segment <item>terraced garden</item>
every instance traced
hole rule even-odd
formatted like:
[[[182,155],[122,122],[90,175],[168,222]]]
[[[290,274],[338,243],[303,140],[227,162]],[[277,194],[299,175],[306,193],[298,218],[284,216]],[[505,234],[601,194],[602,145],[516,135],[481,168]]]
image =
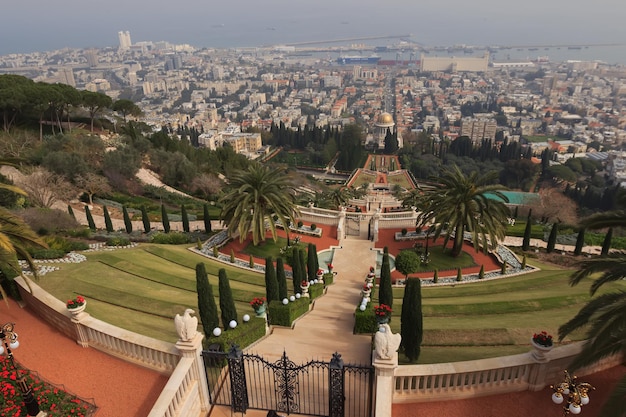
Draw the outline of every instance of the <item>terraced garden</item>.
[[[48,273],[40,279],[39,284],[59,299],[65,300],[80,293],[88,299],[88,312],[95,317],[142,334],[168,341],[175,341],[176,337],[172,317],[188,307],[196,308],[197,303],[195,288],[195,264],[204,262],[217,297],[217,273],[220,268],[226,268],[239,314],[251,314],[252,310],[248,303],[254,296],[264,296],[264,275],[235,268],[195,254],[186,249],[189,245],[178,246],[143,244],[135,248],[85,253],[89,261],[78,264],[61,264],[59,271]],[[420,362],[446,362],[526,352],[529,348],[529,338],[535,331],[546,330],[555,336],[558,327],[576,314],[581,307],[589,298],[588,285],[568,286],[570,271],[557,266],[540,265],[541,271],[521,276],[472,284],[433,288],[423,287],[423,304],[425,335]],[[399,332],[403,289],[394,288],[394,314],[391,325],[395,332]],[[605,288],[606,290],[618,288],[626,290],[626,281]],[[581,339],[584,334],[575,334],[574,339]]]

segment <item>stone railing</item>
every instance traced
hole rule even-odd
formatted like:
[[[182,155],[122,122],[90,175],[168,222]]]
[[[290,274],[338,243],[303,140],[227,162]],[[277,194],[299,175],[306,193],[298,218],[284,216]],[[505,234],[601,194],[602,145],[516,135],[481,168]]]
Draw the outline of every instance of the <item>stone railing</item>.
[[[165,417],[188,416],[196,416],[200,415],[200,403],[195,400],[199,398],[198,388],[198,383],[193,374],[194,358],[182,358],[174,371],[171,375],[161,394],[155,403],[148,417]]]
[[[55,298],[31,280],[27,284],[23,277],[16,278],[22,298],[37,315],[67,336],[75,340],[83,347],[92,347],[122,359],[164,374],[172,373],[180,358],[179,353],[174,344],[147,337],[112,325],[92,317],[87,312],[74,315],[67,310],[65,303]]]
[[[480,360],[427,365],[407,365],[399,366],[394,370],[393,403],[407,403],[448,400],[529,390],[537,391],[559,381],[562,373],[581,350],[583,341],[555,348],[546,354],[546,362],[539,362],[529,353]],[[619,365],[622,356],[615,356],[603,360],[590,367],[577,371],[576,375],[583,376]]]

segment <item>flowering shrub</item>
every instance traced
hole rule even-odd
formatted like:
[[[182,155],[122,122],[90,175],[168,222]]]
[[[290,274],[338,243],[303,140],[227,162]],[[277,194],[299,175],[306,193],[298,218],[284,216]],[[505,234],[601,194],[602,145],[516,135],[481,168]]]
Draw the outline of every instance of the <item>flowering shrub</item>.
[[[374,312],[377,318],[388,318],[391,316],[392,310],[390,306],[383,304],[381,304],[374,307]]]
[[[553,345],[553,339],[552,335],[549,335],[546,331],[542,331],[539,333],[535,333],[533,336],[532,340],[536,343],[540,345],[545,347],[549,347]]]
[[[66,303],[66,307],[69,309],[74,309],[84,305],[86,301],[83,297],[79,295],[76,298],[68,300]]]
[[[83,417],[92,416],[96,410],[96,406],[46,382],[22,369],[17,370],[12,367],[9,360],[3,356],[0,356],[0,389],[3,399],[0,403],[0,416],[16,416],[25,415],[26,410],[21,410],[23,405],[20,388],[18,384],[21,377],[25,376],[27,384],[31,389],[39,405],[41,410],[47,412],[48,417]]]
[[[250,303],[251,306],[255,309],[259,308],[265,304],[266,300],[266,298],[264,297],[255,297]]]
[[[303,280],[301,283],[301,287],[308,287],[310,284],[311,283],[307,280]]]
[[[320,268],[320,269],[317,270],[317,275],[323,275],[324,271],[324,270]]]

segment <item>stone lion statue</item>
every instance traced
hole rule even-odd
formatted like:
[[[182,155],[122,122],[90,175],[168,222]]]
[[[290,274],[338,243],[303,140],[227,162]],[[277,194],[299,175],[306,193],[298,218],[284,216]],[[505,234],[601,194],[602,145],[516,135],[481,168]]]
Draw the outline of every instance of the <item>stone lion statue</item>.
[[[198,318],[190,315],[196,313],[191,309],[186,309],[182,317],[177,313],[174,320],[177,333],[179,337],[182,341],[190,341],[196,336],[197,332]]]
[[[382,324],[377,332],[374,337],[375,352],[380,359],[391,359],[396,351],[397,351],[400,345],[402,338],[400,334],[392,334],[389,324]]]

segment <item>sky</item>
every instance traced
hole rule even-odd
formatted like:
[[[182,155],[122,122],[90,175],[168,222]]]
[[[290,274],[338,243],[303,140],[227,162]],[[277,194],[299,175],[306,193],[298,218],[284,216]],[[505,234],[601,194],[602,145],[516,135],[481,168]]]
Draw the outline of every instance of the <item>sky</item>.
[[[117,31],[130,30],[132,41],[165,41],[202,47],[262,46],[297,42],[356,37],[412,34],[411,40],[430,46],[471,45],[527,45],[601,43],[626,43],[626,3],[622,0],[527,0],[516,2],[509,0],[478,0],[471,2],[464,0],[314,0],[230,0],[226,1],[204,0],[110,0],[106,1],[84,0],[21,0],[3,2],[0,30],[0,55],[61,49],[65,47],[80,48],[118,46]]]

